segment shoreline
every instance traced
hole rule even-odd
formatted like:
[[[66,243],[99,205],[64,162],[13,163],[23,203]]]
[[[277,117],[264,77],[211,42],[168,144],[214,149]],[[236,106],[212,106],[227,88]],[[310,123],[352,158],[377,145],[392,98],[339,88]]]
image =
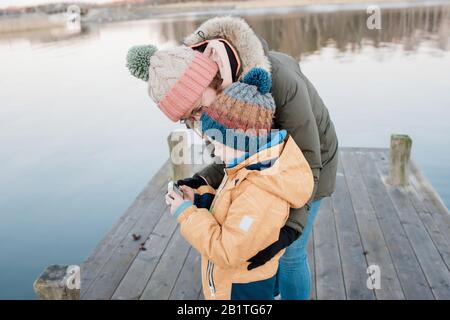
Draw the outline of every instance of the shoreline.
[[[148,19],[183,18],[220,15],[256,15],[267,14],[270,10],[271,14],[282,14],[300,12],[325,12],[342,11],[365,10],[370,5],[376,5],[383,9],[444,5],[450,4],[450,0],[434,0],[430,1],[422,0],[378,0],[374,1],[366,0],[279,0],[275,2],[271,0],[250,0],[246,1],[222,0],[212,2],[198,1],[177,2],[160,4],[155,4],[161,0],[136,0],[129,2],[124,0],[114,1],[101,4],[92,4],[80,3],[81,14],[79,23],[105,23]],[[67,18],[66,11],[71,2],[64,1],[60,3],[21,8],[0,9],[0,34],[50,28],[67,28]]]
[[[238,10],[259,9],[293,8],[334,6],[338,7],[343,6],[357,6],[373,4],[383,6],[401,5],[405,6],[424,5],[430,5],[444,3],[450,3],[450,1],[442,0],[426,1],[428,0],[378,0],[374,1],[368,0],[279,0],[275,2],[272,0],[246,0],[242,1],[232,0],[205,1],[189,0],[171,0],[160,3],[163,0],[111,0],[105,3],[92,3],[80,2],[76,0],[72,1],[61,0],[61,2],[42,4],[31,6],[12,6],[0,8],[0,17],[5,16],[25,15],[35,13],[42,13],[51,14],[64,13],[68,6],[75,4],[81,8],[83,15],[96,10],[127,10],[135,8],[145,9],[149,8],[153,9],[158,13],[170,12],[184,10],[182,11],[192,12],[196,10],[203,11],[208,11],[226,8]]]
[[[302,0],[278,0],[275,5],[273,1],[263,0],[264,1],[251,0],[246,2],[232,1],[220,1],[212,3],[206,2],[196,2],[172,4],[154,6],[153,11],[142,19],[155,18],[199,17],[205,15],[263,15],[269,12],[273,14],[283,14],[301,12],[329,12],[346,11],[363,10],[367,9],[369,5],[374,5],[380,7],[380,9],[395,9],[419,7],[427,7],[443,5],[450,5],[450,0],[379,0],[375,1],[367,0]],[[109,21],[139,20],[143,18],[136,18],[132,19],[116,20],[113,19]],[[91,21],[88,17],[83,21]],[[201,5],[195,6],[196,3]]]

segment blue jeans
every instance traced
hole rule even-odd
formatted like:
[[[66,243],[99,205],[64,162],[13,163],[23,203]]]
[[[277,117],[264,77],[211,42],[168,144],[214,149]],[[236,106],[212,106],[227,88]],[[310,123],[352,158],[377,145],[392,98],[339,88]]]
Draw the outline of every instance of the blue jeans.
[[[308,217],[306,226],[303,231],[302,235],[287,248],[283,256],[281,257],[277,274],[277,285],[282,300],[309,300],[311,287],[311,273],[308,262],[307,246],[314,222],[317,215],[321,200],[312,201]]]
[[[274,296],[273,293],[275,289],[276,279],[276,275],[271,278],[259,281],[252,282],[239,284],[233,283],[232,286],[231,300],[273,300]]]

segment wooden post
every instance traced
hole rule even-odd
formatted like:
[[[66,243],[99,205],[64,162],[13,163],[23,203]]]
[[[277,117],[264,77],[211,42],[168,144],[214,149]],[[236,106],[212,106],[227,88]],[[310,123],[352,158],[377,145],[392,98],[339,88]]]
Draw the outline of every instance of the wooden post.
[[[171,164],[171,169],[170,176],[173,181],[176,181],[183,178],[190,177],[192,173],[192,165],[191,163],[192,159],[190,155],[190,149],[188,145],[188,137],[186,131],[172,131],[167,138],[169,147],[169,157]]]
[[[52,265],[47,267],[37,280],[34,282],[33,287],[40,300],[80,300],[80,267],[73,265]]]
[[[411,138],[407,135],[392,134],[391,137],[390,153],[389,170],[389,177],[388,181],[391,185],[398,186],[403,186],[408,184],[408,168],[411,150],[412,142]]]

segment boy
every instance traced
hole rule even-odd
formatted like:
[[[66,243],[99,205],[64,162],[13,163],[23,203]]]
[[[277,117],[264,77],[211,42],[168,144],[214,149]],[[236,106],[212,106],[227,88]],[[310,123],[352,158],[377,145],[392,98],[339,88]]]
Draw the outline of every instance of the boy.
[[[197,191],[183,185],[184,198],[173,192],[167,193],[166,200],[181,226],[181,232],[188,242],[202,254],[202,277],[203,291],[206,299],[253,299],[272,300],[275,289],[275,277],[278,267],[278,261],[284,251],[281,251],[265,264],[249,271],[247,260],[274,242],[278,240],[279,230],[285,225],[291,207],[298,208],[304,206],[310,198],[313,191],[314,184],[312,172],[301,151],[285,130],[277,131],[271,129],[275,107],[275,103],[270,93],[270,75],[262,69],[255,68],[240,82],[235,82],[219,93],[216,100],[208,107],[204,109],[200,120],[201,135],[215,145],[215,154],[225,162],[225,176],[217,191],[209,186],[201,186]]]

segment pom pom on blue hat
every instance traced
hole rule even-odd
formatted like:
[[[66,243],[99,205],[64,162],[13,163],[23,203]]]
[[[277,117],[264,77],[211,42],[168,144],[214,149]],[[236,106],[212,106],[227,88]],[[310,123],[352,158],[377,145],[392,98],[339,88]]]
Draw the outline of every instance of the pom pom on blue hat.
[[[250,69],[248,73],[244,75],[242,82],[247,84],[256,86],[261,94],[265,94],[270,92],[272,84],[272,81],[270,73],[266,71],[266,70],[259,67],[255,67],[255,68]]]

